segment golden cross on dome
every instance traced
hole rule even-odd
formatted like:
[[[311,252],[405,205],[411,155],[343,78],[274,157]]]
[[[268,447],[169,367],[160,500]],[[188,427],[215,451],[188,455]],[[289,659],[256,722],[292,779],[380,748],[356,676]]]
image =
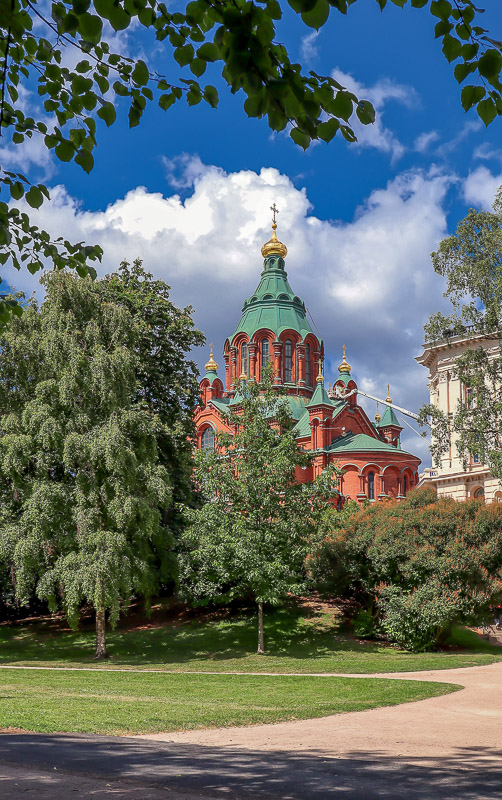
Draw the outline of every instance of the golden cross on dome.
[[[345,343],[342,348],[343,350],[343,356],[345,360],[346,357],[346,348]]]
[[[270,208],[271,209],[273,213],[273,226],[276,226],[276,214],[280,212],[279,211],[276,206],[275,201]]]

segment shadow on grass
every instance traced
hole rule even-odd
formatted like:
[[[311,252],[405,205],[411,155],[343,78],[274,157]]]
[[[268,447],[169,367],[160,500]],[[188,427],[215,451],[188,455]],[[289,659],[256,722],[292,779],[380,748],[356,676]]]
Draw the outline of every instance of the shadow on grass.
[[[502,658],[502,650],[482,640],[470,631],[458,631],[459,641],[452,637],[447,654],[406,654],[383,643],[357,640],[340,631],[336,618],[319,615],[307,619],[303,610],[292,603],[287,607],[273,610],[266,614],[265,625],[267,658],[256,656],[256,615],[250,611],[240,611],[234,615],[219,616],[211,614],[160,624],[147,624],[128,630],[120,627],[106,636],[110,659],[107,664],[143,667],[150,665],[189,665],[196,670],[203,663],[207,669],[223,667],[226,662],[247,660],[247,668],[266,669],[273,659],[276,667],[282,661],[289,670],[302,663],[302,671],[314,671],[318,662],[325,671],[347,668],[347,659],[352,659],[354,671],[391,671],[399,668],[394,662],[399,659],[407,669],[435,668],[443,657],[444,666],[468,666],[475,662],[457,660],[463,655],[481,658],[477,663],[489,663]],[[90,664],[94,649],[94,631],[90,625],[77,632],[70,631],[61,621],[47,618],[23,623],[0,624],[0,663],[30,662]],[[380,669],[376,663],[383,658]],[[361,664],[354,663],[359,656]],[[239,669],[238,662],[232,668]]]
[[[406,798],[410,800],[486,800],[500,797],[502,782],[502,752],[481,746],[459,748],[450,756],[439,759],[424,758],[390,757],[382,752],[346,752],[335,758],[311,751],[300,753],[254,751],[238,748],[159,743],[114,738],[59,735],[6,734],[0,736],[0,762],[4,765],[11,764],[22,765],[27,776],[31,770],[46,770],[51,775],[49,788],[40,784],[36,796],[43,800],[58,796],[57,781],[61,783],[60,796],[64,796],[64,783],[71,775],[92,777],[97,790],[104,788],[106,780],[126,779],[129,789],[119,796],[129,796],[130,787],[143,786],[148,797],[148,787],[162,788],[166,791],[195,792],[205,797],[272,798],[283,800],[323,800],[327,798],[347,797],[353,800],[370,800],[374,798]]]

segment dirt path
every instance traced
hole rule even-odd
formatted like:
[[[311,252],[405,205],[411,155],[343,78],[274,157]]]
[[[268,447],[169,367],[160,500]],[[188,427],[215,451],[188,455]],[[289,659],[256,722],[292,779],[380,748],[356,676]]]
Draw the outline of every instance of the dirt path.
[[[329,716],[324,718],[238,728],[217,729],[148,735],[135,738],[218,747],[242,748],[264,751],[286,751],[335,758],[368,759],[368,757],[403,758],[409,764],[440,764],[446,757],[458,760],[460,768],[464,759],[466,769],[472,756],[486,764],[502,766],[502,663],[469,668],[408,673],[390,673],[374,675],[350,675],[350,677],[380,677],[410,680],[414,679],[455,683],[466,687],[459,692],[396,706]]]

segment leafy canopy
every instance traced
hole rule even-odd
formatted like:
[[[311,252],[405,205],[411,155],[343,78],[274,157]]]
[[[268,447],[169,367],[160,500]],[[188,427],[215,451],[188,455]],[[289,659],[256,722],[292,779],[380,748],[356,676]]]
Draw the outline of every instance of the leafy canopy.
[[[495,197],[493,212],[469,210],[467,216],[459,222],[455,234],[442,240],[437,251],[432,254],[434,270],[448,280],[445,295],[451,300],[453,311],[449,316],[438,312],[430,317],[424,328],[427,342],[447,339],[453,336],[468,336],[478,333],[484,334],[499,351],[490,353],[473,340],[470,347],[455,360],[455,373],[464,388],[464,394],[449,418],[433,405],[424,406],[420,415],[423,422],[429,417],[433,423],[432,453],[437,464],[447,450],[451,436],[455,434],[455,446],[466,464],[471,456],[477,455],[480,463],[488,464],[493,474],[502,478],[502,358],[500,350],[502,322],[502,186]],[[465,389],[470,389],[470,401],[465,400]]]
[[[2,412],[0,443],[0,559],[13,569],[17,598],[23,603],[35,594],[53,608],[61,604],[71,624],[76,626],[82,601],[100,610],[108,609],[112,624],[118,617],[121,601],[135,592],[148,596],[162,580],[173,576],[173,536],[162,512],[172,504],[173,487],[158,444],[170,436],[163,413],[152,412],[141,377],[145,366],[139,363],[146,333],[139,314],[132,314],[120,300],[117,275],[105,281],[82,280],[68,272],[53,272],[44,277],[46,296],[40,308],[32,301],[20,319],[15,318],[0,339],[0,405]],[[130,286],[142,276],[139,264],[133,274],[123,267]],[[152,285],[142,274],[146,295]],[[116,301],[111,301],[109,286],[113,283]]]
[[[285,45],[277,39],[277,25],[285,11],[278,0],[194,0],[177,9],[156,0],[57,0],[49,5],[32,0],[0,0],[0,133],[15,146],[34,136],[42,137],[45,146],[62,162],[74,161],[87,172],[92,171],[99,124],[114,125],[122,98],[128,105],[129,126],[138,126],[148,102],[155,102],[165,111],[184,99],[191,107],[203,101],[216,108],[219,100],[217,87],[200,81],[210,63],[220,66],[222,81],[234,93],[243,91],[245,112],[251,117],[265,118],[273,131],[288,129],[292,139],[305,150],[316,138],[329,142],[338,132],[349,142],[356,141],[352,120],[371,125],[376,114],[370,102],[353,94],[331,77],[305,71],[300,63],[292,62]],[[474,107],[487,126],[502,111],[501,42],[486,35],[473,0],[409,0],[414,9],[428,8],[435,22],[434,35],[442,40],[443,55],[453,64],[456,81],[465,84],[460,98],[466,111]],[[33,273],[49,262],[56,268],[72,267],[81,275],[94,274],[93,263],[102,257],[101,247],[51,236],[31,223],[27,213],[12,204],[24,198],[28,206],[37,210],[50,196],[44,184],[33,185],[24,174],[0,169],[0,266],[9,260],[18,270],[23,264]],[[114,51],[106,39],[137,24],[149,30],[174,59],[165,75],[155,72],[143,58],[132,59]],[[356,0],[287,0],[306,25],[317,30],[327,23],[331,11],[346,14]],[[24,111],[23,89],[37,87],[45,116],[31,116]],[[16,307],[16,300],[0,301],[0,326]],[[408,0],[390,0],[394,4],[403,7]],[[388,0],[376,0],[383,12]]]
[[[195,478],[200,487],[203,505],[189,513],[190,525],[183,536],[183,553],[181,557],[181,586],[185,594],[197,602],[251,597],[258,603],[276,603],[288,593],[299,590],[304,580],[304,563],[310,540],[331,497],[335,494],[336,470],[332,466],[312,483],[300,484],[296,478],[313,457],[301,448],[296,439],[286,398],[279,396],[273,388],[271,376],[261,384],[243,382],[235,411],[230,411],[227,422],[232,432],[218,434],[215,449],[197,451],[195,459]]]

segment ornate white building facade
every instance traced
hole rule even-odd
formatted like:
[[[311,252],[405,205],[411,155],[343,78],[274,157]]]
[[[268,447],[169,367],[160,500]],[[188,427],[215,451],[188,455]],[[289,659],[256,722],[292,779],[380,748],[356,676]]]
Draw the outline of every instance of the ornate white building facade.
[[[456,414],[460,405],[470,403],[469,388],[462,384],[456,375],[455,364],[457,358],[468,349],[481,348],[486,350],[489,358],[500,358],[502,339],[502,333],[494,335],[488,335],[480,333],[464,334],[424,345],[424,353],[415,360],[429,369],[429,380],[430,402],[446,414]],[[440,496],[461,500],[484,497],[486,502],[502,502],[502,483],[491,475],[487,466],[481,463],[476,455],[472,456],[466,468],[456,446],[457,436],[453,431],[450,435],[448,450],[441,459],[440,465],[424,471],[421,477],[420,485],[434,487]]]

